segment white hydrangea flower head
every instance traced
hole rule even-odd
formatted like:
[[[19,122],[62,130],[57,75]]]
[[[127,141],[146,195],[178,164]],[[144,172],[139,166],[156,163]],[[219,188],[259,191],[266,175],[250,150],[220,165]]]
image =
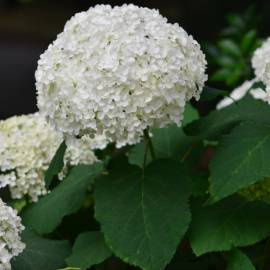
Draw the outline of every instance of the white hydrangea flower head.
[[[252,60],[252,64],[256,77],[264,83],[266,87],[266,99],[269,104],[270,102],[270,36],[262,45],[262,46],[255,51]]]
[[[21,240],[20,235],[24,227],[22,226],[20,217],[17,215],[17,211],[8,206],[0,199],[0,270],[11,270],[10,262],[12,258],[17,256],[25,249],[25,244]]]
[[[180,125],[183,117],[185,103],[193,97],[198,99],[207,78],[205,73],[206,61],[198,43],[177,24],[171,24],[155,10],[138,7],[131,4],[113,8],[108,5],[98,5],[85,12],[78,13],[67,22],[63,31],[40,58],[36,75],[36,84],[38,96],[38,106],[40,110],[53,125],[58,130],[66,136],[76,136],[104,134],[109,142],[116,142],[117,147],[139,142],[144,130],[149,127],[163,127],[172,122]]]
[[[56,151],[63,140],[62,134],[55,131],[45,120],[39,113],[20,116],[16,116],[0,122],[0,188],[8,186],[11,193],[12,198],[19,199],[28,194],[32,201],[37,201],[38,197],[47,193],[44,180],[45,173]],[[91,164],[97,161],[92,149],[93,149],[91,144],[95,139],[68,146],[64,159],[65,167],[76,165],[80,163],[85,164]]]
[[[270,38],[268,38],[262,45],[262,46],[257,49],[254,53],[254,54],[252,58],[252,66],[256,75],[257,78],[266,84],[266,86],[269,85],[270,79]]]
[[[238,101],[241,99],[248,93],[254,98],[257,99],[264,101],[267,101],[267,94],[264,90],[260,88],[256,88],[250,89],[253,85],[254,83],[258,81],[258,80],[256,77],[255,79],[248,81],[246,81],[241,85],[235,89],[231,92],[229,97],[226,97],[219,102],[216,107],[219,110],[228,106],[232,104],[236,101]]]

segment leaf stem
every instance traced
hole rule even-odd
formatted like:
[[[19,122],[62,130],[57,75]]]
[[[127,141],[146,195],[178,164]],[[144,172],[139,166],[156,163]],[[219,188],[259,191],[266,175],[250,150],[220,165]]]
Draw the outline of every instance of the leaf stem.
[[[145,169],[147,160],[149,144],[147,140],[145,140],[145,149],[143,163],[143,169]]]
[[[146,130],[148,129],[144,130],[144,135],[146,142],[149,147],[150,153],[153,161],[154,160],[156,159],[156,157],[153,144],[151,138],[150,138],[148,130]]]
[[[191,144],[186,151],[182,157],[181,160],[182,163],[185,161],[192,151],[196,146],[198,144],[195,142]]]

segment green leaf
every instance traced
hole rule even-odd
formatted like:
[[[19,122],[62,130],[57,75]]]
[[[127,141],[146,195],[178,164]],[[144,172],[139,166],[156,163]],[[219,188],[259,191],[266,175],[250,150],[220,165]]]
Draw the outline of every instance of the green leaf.
[[[135,166],[131,166],[119,170],[111,171],[108,176],[96,181],[95,198],[95,211],[96,217],[100,224],[105,237],[106,242],[114,253],[124,261],[142,268],[146,270],[163,270],[167,264],[172,258],[180,242],[188,227],[191,218],[188,203],[188,199],[190,195],[190,182],[180,164],[172,160],[157,160],[149,165],[144,171]]]
[[[234,66],[236,62],[234,58],[232,56],[226,55],[220,55],[216,60],[217,63],[222,67],[232,67]]]
[[[22,240],[26,245],[25,249],[19,256],[14,258],[12,262],[12,270],[54,270],[65,266],[65,258],[71,253],[71,248],[68,241],[56,240],[51,240],[39,237],[33,233],[26,229],[22,234]]]
[[[58,269],[59,270],[82,270],[79,268],[67,267],[68,268]]]
[[[31,228],[40,234],[46,234],[52,232],[61,222],[62,218],[75,212],[80,208],[87,194],[87,190],[92,183],[94,179],[102,170],[102,163],[97,163],[93,165],[81,165],[74,167],[66,178],[50,193],[46,196],[42,198],[36,203],[33,204],[26,208],[22,215],[23,223]]]
[[[237,127],[228,135],[223,137],[211,162],[210,163],[210,191],[213,201],[217,201],[240,190],[241,189],[249,186],[270,176],[270,168],[269,164],[270,156],[270,125],[265,125],[258,123],[243,123]]]
[[[214,73],[213,74],[210,79],[212,82],[223,81],[229,76],[230,76],[230,74],[231,70],[227,68],[222,68],[218,70]]]
[[[235,249],[228,253],[228,266],[227,270],[256,270],[252,263],[248,257],[248,256],[244,254],[244,253],[237,249]]]
[[[59,269],[57,270],[82,270],[80,268],[68,267],[67,268]]]
[[[53,158],[48,169],[45,174],[45,180],[46,186],[48,189],[54,177],[55,176],[56,176],[60,173],[64,166],[64,161],[63,163],[65,152],[67,147],[65,143],[63,141],[57,150],[54,157]]]
[[[228,251],[235,247],[242,247],[252,245],[266,238],[270,233],[270,205],[262,202],[248,202],[244,199],[233,197],[224,200],[210,206],[202,207],[201,204],[194,204],[192,211],[192,222],[189,237],[192,248],[195,254],[199,256],[208,252],[221,251]]]
[[[245,53],[247,53],[251,50],[252,46],[252,45],[254,42],[257,36],[257,34],[256,30],[255,30],[251,29],[253,30],[248,31],[244,36],[242,39],[240,46],[242,51]]]
[[[236,28],[237,28],[237,30],[241,29],[245,27],[245,21],[243,17],[244,16],[242,16],[238,14],[228,14],[226,17],[226,19],[228,23]]]
[[[220,96],[228,96],[229,94],[229,92],[227,91],[214,88],[213,88],[206,86],[205,86],[201,95],[200,100],[201,101],[207,101],[212,100]],[[196,120],[195,118],[194,120]]]
[[[153,135],[152,140],[155,152],[157,158],[173,158],[179,161],[183,156],[192,142],[192,140],[185,135],[181,127],[177,127],[174,123],[164,128],[154,129],[151,131]],[[144,142],[136,145],[130,150],[128,155],[130,163],[139,166],[143,166],[146,143]],[[198,118],[198,112],[190,105],[186,106],[183,123],[183,125],[187,124]],[[146,163],[147,164],[151,163],[151,157],[148,152]]]
[[[253,89],[260,88],[265,91],[266,89],[266,87],[264,83],[260,81],[256,81],[256,83],[255,81],[250,89]]]
[[[241,51],[238,45],[234,40],[230,39],[223,39],[218,42],[218,47],[226,53],[232,56],[236,56],[237,57],[241,56]]]
[[[157,158],[173,158],[176,160],[180,161],[186,151],[192,142],[192,139],[185,135],[182,129],[173,124],[165,128],[160,129],[156,129],[152,131],[153,135],[152,140],[155,152]],[[143,162],[144,158],[145,148],[146,146],[144,141],[131,149],[128,155],[130,163],[138,166],[143,167]],[[151,156],[148,152],[146,164],[149,164],[151,161]]]
[[[66,259],[68,265],[74,267],[74,266],[80,268],[81,270],[85,270],[91,267],[91,266],[99,264],[111,256],[112,252],[108,248],[105,243],[103,235],[99,232],[86,232],[79,235],[73,247],[72,255]]]
[[[232,87],[236,85],[240,79],[243,73],[244,67],[239,64],[240,65],[235,65],[231,71],[230,69],[230,76],[227,77],[225,81],[228,86]]]
[[[184,126],[199,118],[199,115],[197,110],[189,104],[187,104],[185,108],[184,117],[182,124],[182,126]]]
[[[185,127],[184,128],[185,132],[189,135],[193,136],[197,136],[197,140],[214,139],[219,137],[223,134],[228,132],[242,121],[253,121],[259,123],[270,123],[270,106],[266,103],[262,101],[254,99],[250,95],[246,95],[245,97],[238,102],[231,105],[221,110],[213,111],[207,116],[193,122]]]

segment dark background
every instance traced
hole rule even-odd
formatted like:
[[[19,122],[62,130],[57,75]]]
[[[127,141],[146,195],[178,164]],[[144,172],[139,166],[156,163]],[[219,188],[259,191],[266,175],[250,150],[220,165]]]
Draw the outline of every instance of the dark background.
[[[247,9],[250,5],[254,5],[261,22],[259,31],[262,37],[267,36],[269,32],[270,18],[269,14],[270,6],[270,0],[253,1],[243,0],[184,0],[172,1],[156,0],[134,1],[112,1],[70,0],[0,0],[0,119],[4,119],[13,115],[33,112],[37,110],[36,108],[35,85],[34,74],[39,56],[56,37],[57,33],[61,32],[65,23],[74,13],[85,10],[96,4],[103,4],[120,5],[124,3],[133,3],[140,6],[144,6],[159,9],[161,14],[167,17],[170,22],[178,22],[187,32],[191,34],[200,42],[215,40],[220,30],[225,25],[225,14],[232,12],[241,12]]]

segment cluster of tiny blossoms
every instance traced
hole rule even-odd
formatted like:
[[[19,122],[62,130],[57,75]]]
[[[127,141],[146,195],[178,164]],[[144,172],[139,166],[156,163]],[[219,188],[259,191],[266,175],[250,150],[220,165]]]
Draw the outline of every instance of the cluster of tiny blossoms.
[[[67,22],[63,31],[40,58],[36,75],[36,85],[38,93],[38,105],[41,112],[55,128],[66,136],[76,137],[85,135],[94,136],[98,134],[104,134],[109,142],[115,142],[117,147],[139,142],[144,130],[150,127],[163,127],[172,122],[180,125],[183,117],[185,103],[193,97],[198,99],[207,77],[205,73],[206,61],[198,43],[177,24],[171,24],[155,10],[128,5],[113,8],[108,5],[99,5],[84,12],[78,13]]]
[[[57,133],[45,120],[40,114],[36,113],[31,115],[16,116],[0,122],[0,188],[8,186],[10,190],[12,198],[19,199],[28,194],[32,201],[37,201],[38,197],[47,193],[44,180],[44,176],[55,153],[63,139],[61,134]],[[91,147],[91,141],[84,140],[79,143],[68,146],[66,154],[64,158],[64,162],[66,166],[73,166],[79,163],[90,164],[97,161]]]
[[[16,256],[22,252],[25,247],[25,244],[21,242],[20,235],[21,232],[24,228],[21,223],[21,219],[17,215],[16,211],[9,207],[0,199],[0,270],[11,270],[10,262],[12,258]]]
[[[263,82],[265,84],[266,88],[267,97],[268,103],[270,100],[270,38],[268,38],[262,45],[261,47],[256,50],[253,56],[252,61],[252,65],[254,69],[257,78]]]

